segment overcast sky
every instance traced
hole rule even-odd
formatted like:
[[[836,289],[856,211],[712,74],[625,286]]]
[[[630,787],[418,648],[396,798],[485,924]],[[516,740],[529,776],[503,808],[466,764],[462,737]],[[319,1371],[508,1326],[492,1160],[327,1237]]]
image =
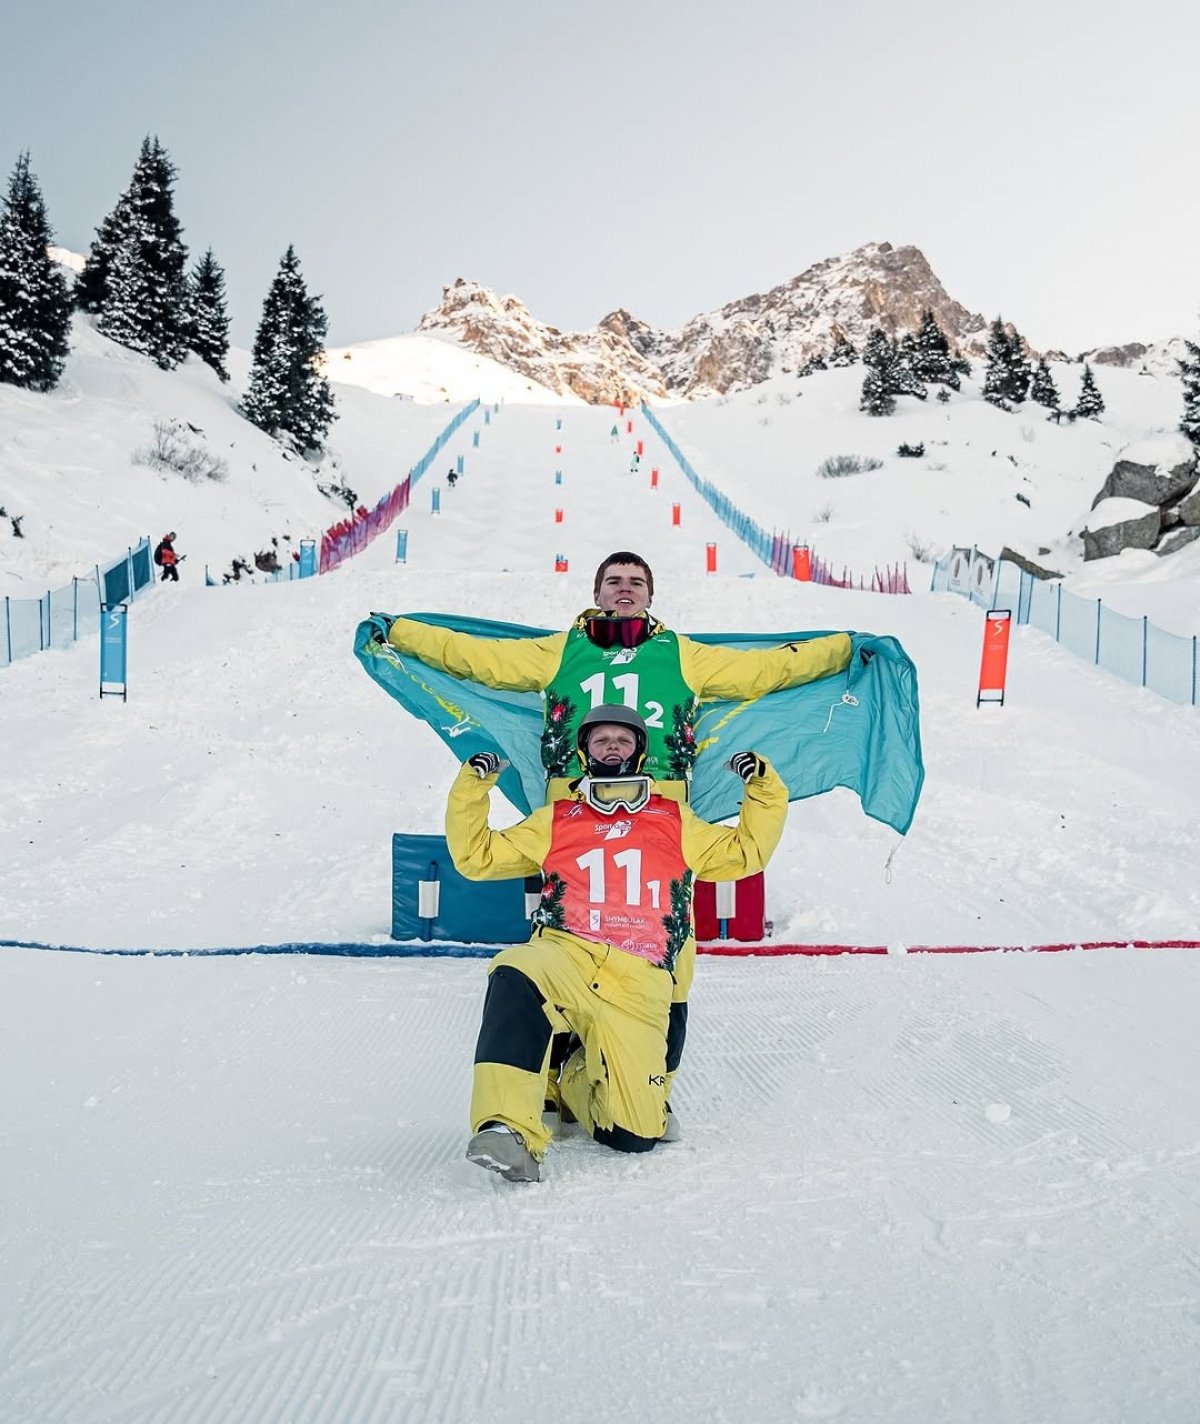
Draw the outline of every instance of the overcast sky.
[[[816,262],[872,240],[920,246],[952,296],[973,310],[1014,320],[1034,345],[1068,348],[1195,332],[1200,325],[1200,196],[1191,149],[1200,130],[1199,23],[1183,0],[1045,0],[810,3],[806,0],[647,0],[622,8],[574,0],[210,0],[203,6],[163,0],[65,0],[3,7],[0,168],[29,148],[60,243],[82,251],[128,181],[143,135],[156,132],[178,166],[177,208],[194,254],[210,245],[227,270],[235,341],[248,346],[280,254],[294,242],[312,291],[324,294],[332,345],[407,332],[458,275],[523,299],[537,317],[567,330],[588,327],[619,305],[659,328],[784,281]]]

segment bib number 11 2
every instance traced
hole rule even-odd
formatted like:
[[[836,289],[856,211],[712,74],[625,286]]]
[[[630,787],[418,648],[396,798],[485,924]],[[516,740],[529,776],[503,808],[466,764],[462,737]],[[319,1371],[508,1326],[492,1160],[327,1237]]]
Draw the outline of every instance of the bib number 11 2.
[[[624,705],[631,710],[642,712],[647,727],[663,728],[663,707],[661,703],[650,701],[646,703],[644,713],[639,706],[639,674],[627,673],[611,677],[612,686],[617,690]],[[593,709],[606,703],[605,690],[606,673],[599,672],[580,683],[581,691],[590,697]]]

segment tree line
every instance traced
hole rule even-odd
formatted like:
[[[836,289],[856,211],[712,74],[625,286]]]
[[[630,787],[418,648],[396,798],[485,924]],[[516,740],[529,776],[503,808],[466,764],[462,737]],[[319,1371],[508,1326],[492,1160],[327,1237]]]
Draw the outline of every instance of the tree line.
[[[961,379],[972,374],[970,362],[953,351],[931,308],[924,311],[918,330],[896,338],[875,327],[869,333],[860,353],[840,330],[828,357],[814,353],[797,372],[803,377],[816,370],[853,365],[860,361],[866,368],[860,396],[860,410],[877,417],[894,414],[897,396],[910,395],[924,401],[930,385],[939,385],[937,399],[944,403],[961,387]],[[1085,361],[1079,400],[1073,408],[1064,409],[1049,367],[1044,357],[1032,368],[1024,339],[1015,328],[998,317],[991,324],[982,391],[983,399],[1007,411],[1029,399],[1049,409],[1053,419],[1095,417],[1106,408],[1090,367]],[[1190,347],[1196,355],[1197,427],[1200,435],[1200,346]]]
[[[84,266],[74,284],[48,254],[53,235],[41,189],[26,152],[18,157],[0,213],[0,381],[36,391],[51,391],[60,381],[69,352],[72,309],[88,313],[102,335],[149,357],[163,370],[175,369],[191,351],[212,368],[222,382],[228,382],[229,321],[224,270],[209,248],[188,272],[188,253],[174,208],[175,167],[157,137],[146,136],[128,185],[97,229]],[[328,322],[319,298],[309,295],[293,245],[288,246],[264,302],[241,412],[262,430],[303,452],[320,450],[336,415],[332,391],[320,368]]]

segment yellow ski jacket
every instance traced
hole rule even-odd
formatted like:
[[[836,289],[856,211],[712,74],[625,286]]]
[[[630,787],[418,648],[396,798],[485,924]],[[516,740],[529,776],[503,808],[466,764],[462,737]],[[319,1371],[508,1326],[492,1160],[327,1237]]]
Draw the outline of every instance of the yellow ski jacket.
[[[464,877],[478,881],[532,876],[545,868],[552,849],[556,809],[554,805],[539,807],[518,824],[504,830],[493,830],[488,825],[489,793],[499,774],[480,779],[468,763],[463,763],[448,797],[445,829],[448,846],[456,868]],[[717,881],[737,880],[764,870],[781,837],[787,815],[788,797],[786,785],[766,761],[764,772],[747,783],[737,826],[714,825],[700,818],[684,803],[679,806],[682,859],[698,879]],[[612,825],[614,819],[589,812],[603,830]],[[572,798],[582,803],[582,798],[576,790]]]

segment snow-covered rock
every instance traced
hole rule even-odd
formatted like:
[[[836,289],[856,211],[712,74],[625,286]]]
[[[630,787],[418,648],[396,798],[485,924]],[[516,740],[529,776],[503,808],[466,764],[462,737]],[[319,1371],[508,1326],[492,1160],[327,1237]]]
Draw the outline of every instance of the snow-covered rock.
[[[1162,530],[1161,510],[1155,505],[1129,498],[1114,497],[1102,499],[1094,508],[1082,533],[1085,560],[1111,557],[1128,548],[1151,549],[1156,542]]]

